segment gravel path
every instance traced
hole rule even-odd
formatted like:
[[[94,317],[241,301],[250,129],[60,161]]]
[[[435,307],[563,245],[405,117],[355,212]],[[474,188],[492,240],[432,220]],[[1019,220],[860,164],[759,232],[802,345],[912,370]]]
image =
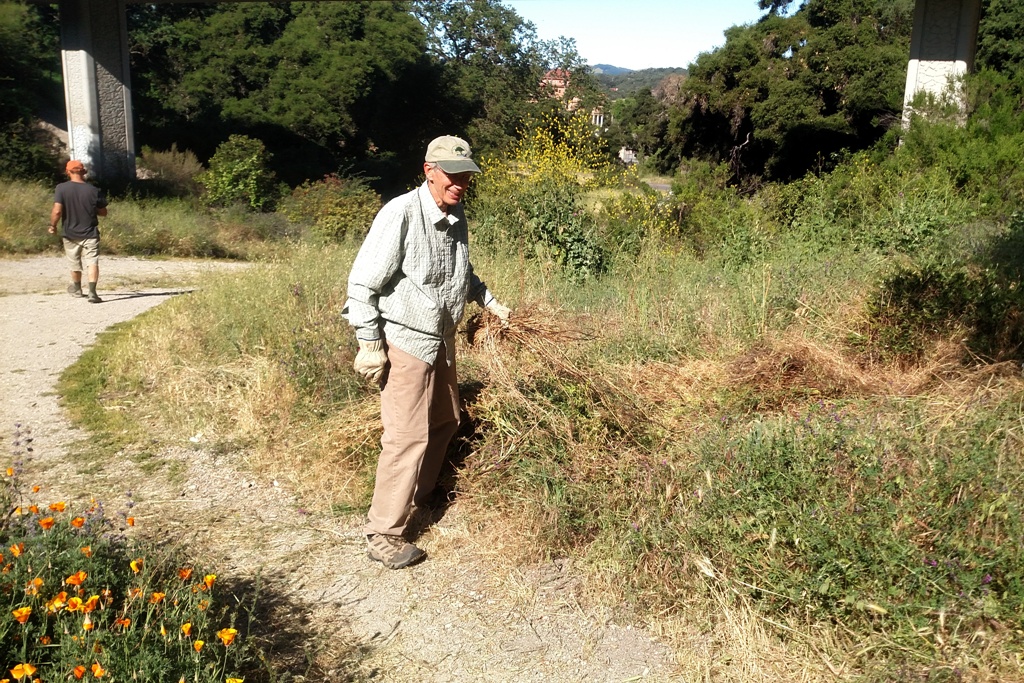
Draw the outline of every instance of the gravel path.
[[[240,466],[241,454],[214,454],[190,442],[170,446],[155,456],[173,476],[152,476],[137,462],[125,457],[90,464],[74,453],[75,442],[87,436],[69,425],[53,388],[59,375],[106,327],[129,319],[170,298],[185,293],[202,273],[242,265],[104,257],[101,261],[100,293],[105,302],[93,305],[67,295],[64,261],[58,256],[3,260],[0,270],[0,373],[5,385],[0,417],[6,437],[18,422],[33,431],[35,452],[28,471],[49,483],[44,492],[77,501],[121,499],[127,489],[133,491],[138,528],[200,544],[220,576],[244,579],[262,575],[278,599],[298,608],[325,651],[364,653],[355,673],[369,680],[400,683],[468,681],[579,682],[674,681],[671,652],[642,629],[624,622],[621,614],[581,606],[571,565],[561,561],[538,567],[498,570],[469,543],[471,524],[455,506],[424,540],[429,560],[408,570],[390,571],[366,559],[360,518],[323,518],[305,513],[290,492],[276,482],[262,481]],[[350,680],[352,668],[297,680]]]

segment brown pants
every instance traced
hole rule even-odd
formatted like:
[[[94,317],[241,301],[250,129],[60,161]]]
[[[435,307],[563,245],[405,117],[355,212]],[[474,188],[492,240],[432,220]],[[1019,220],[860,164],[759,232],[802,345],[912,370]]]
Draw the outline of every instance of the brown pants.
[[[382,448],[377,467],[375,487],[365,533],[401,535],[407,525],[413,506],[424,504],[435,486],[449,443],[459,427],[459,400],[455,364],[448,366],[443,345],[432,366],[392,346],[387,348],[389,363],[381,393],[381,411],[383,427]]]

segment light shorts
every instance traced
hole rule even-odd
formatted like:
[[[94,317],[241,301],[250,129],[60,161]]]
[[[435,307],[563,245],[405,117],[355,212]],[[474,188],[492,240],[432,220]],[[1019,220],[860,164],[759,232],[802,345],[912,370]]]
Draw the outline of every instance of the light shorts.
[[[80,240],[71,240],[65,237],[63,241],[66,258],[71,264],[71,270],[81,272],[84,266],[98,265],[99,247],[99,238],[91,238]]]

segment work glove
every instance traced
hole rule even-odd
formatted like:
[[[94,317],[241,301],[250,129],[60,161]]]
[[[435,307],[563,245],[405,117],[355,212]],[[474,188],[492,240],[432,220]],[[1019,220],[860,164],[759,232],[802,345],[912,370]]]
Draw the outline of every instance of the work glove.
[[[485,309],[497,317],[498,317],[504,327],[508,327],[511,310],[507,307],[499,303],[496,299],[492,299],[491,303],[485,306]]]
[[[355,358],[353,366],[356,372],[370,382],[379,383],[388,359],[383,347],[383,340],[371,340],[358,340],[359,350]]]

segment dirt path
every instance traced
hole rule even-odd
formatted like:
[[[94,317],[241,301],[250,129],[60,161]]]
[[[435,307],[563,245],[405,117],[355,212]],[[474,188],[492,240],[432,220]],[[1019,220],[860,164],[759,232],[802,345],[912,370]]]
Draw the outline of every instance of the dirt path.
[[[100,293],[105,303],[93,305],[65,293],[65,267],[58,256],[3,260],[0,270],[0,372],[5,388],[0,417],[6,437],[17,422],[33,431],[35,450],[28,470],[51,484],[50,492],[83,502],[93,498],[118,503],[131,490],[139,526],[209,547],[209,561],[222,576],[245,582],[260,574],[272,588],[266,600],[302,614],[310,634],[320,634],[316,645],[325,650],[363,652],[356,674],[369,680],[395,682],[506,681],[609,682],[674,680],[671,653],[642,629],[623,622],[621,614],[581,607],[569,563],[494,572],[482,550],[469,543],[471,522],[460,515],[457,503],[423,541],[429,560],[406,571],[390,571],[366,559],[359,518],[324,518],[306,513],[283,485],[258,479],[240,465],[240,454],[214,454],[186,440],[155,455],[174,476],[151,476],[141,464],[127,458],[88,464],[68,451],[85,435],[67,423],[54,388],[57,378],[103,330],[184,292],[206,271],[239,265],[109,258],[101,262]],[[338,670],[295,680],[349,680],[353,670]],[[282,639],[299,632],[281,622]]]

